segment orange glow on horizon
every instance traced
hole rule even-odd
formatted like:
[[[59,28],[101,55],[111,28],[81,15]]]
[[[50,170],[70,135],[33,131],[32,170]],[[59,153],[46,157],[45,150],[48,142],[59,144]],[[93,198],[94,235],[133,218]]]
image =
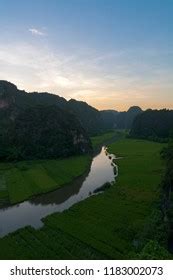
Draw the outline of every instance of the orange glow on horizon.
[[[114,104],[112,104],[108,102],[105,104],[98,101],[94,101],[90,100],[91,101],[86,101],[88,104],[99,110],[110,110],[123,111],[127,111],[130,107],[135,106],[139,106],[142,110],[153,109],[168,109],[173,110],[173,102],[172,104],[168,103],[163,104],[149,103],[143,103],[137,102],[135,101],[130,103],[127,101],[128,102],[123,104],[119,102],[116,102],[115,100]]]

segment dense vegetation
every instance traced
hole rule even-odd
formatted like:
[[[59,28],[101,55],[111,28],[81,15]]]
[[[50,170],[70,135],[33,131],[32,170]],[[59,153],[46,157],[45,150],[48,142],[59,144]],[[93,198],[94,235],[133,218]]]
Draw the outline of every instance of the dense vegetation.
[[[105,128],[106,129],[110,129],[114,128],[119,129],[130,129],[135,118],[142,112],[141,108],[137,106],[132,106],[134,107],[130,107],[128,111],[120,112],[119,112],[112,110],[107,110],[101,111],[102,121],[103,119],[103,125]]]
[[[0,163],[0,207],[4,204],[8,204],[17,203],[30,198],[35,195],[51,191],[73,181],[77,177],[85,172],[89,166],[90,160],[90,156],[77,156],[73,157],[70,157],[66,159],[52,160],[23,161],[14,163]]]
[[[89,152],[91,149],[91,142],[80,122],[75,115],[65,109],[62,109],[58,106],[52,105],[56,98],[51,95],[45,94],[41,95],[35,93],[29,94],[20,91],[13,85],[6,82],[0,82],[0,159],[17,160],[27,159],[50,158],[64,157],[76,154],[83,154]],[[59,105],[65,101],[60,99],[62,101]]]
[[[1,147],[2,151],[0,156],[9,159],[27,159],[52,158],[63,157],[78,154],[87,153],[91,148],[90,141],[84,130],[74,116],[59,109],[55,106],[39,106],[31,108],[28,108],[24,110],[20,110],[16,116],[14,121],[9,122],[8,129],[6,129],[0,139]]]
[[[35,160],[15,162],[0,162],[0,206],[3,206],[5,204],[17,203],[26,200],[35,195],[50,191],[58,188],[68,183],[70,183],[78,176],[84,173],[88,168],[91,158],[90,156],[81,156],[70,157],[65,159],[53,160]],[[93,147],[96,149],[97,147],[110,141],[116,140],[120,138],[124,137],[124,132],[115,130],[101,135],[97,136],[91,138]]]
[[[163,259],[170,258],[170,256],[165,248],[165,239],[163,228],[159,231],[157,225],[160,225],[160,213],[158,209],[158,205],[160,201],[160,196],[161,186],[159,186],[164,169],[160,156],[160,151],[164,146],[163,144],[139,140],[132,140],[129,139],[116,142],[109,147],[109,151],[122,158],[117,161],[119,168],[119,176],[116,183],[102,194],[90,198],[77,204],[70,209],[62,213],[56,213],[44,219],[44,227],[39,230],[35,230],[29,227],[8,235],[0,240],[1,249],[0,254],[0,259],[105,259],[125,259],[142,258]]]
[[[89,106],[86,102],[78,101],[71,99],[68,103],[68,108],[77,116],[80,121],[82,125],[85,129],[89,135],[94,135],[99,133],[103,131],[104,127],[103,126],[102,119],[99,111],[91,106]]]
[[[163,149],[161,153],[162,157],[165,161],[166,163],[166,168],[165,175],[162,182],[162,190],[163,194],[162,205],[162,211],[164,214],[165,219],[168,221],[168,230],[167,228],[169,238],[168,243],[169,250],[173,253],[173,139],[170,139],[168,146]]]
[[[18,90],[16,86],[6,81],[0,81],[0,109],[15,107],[12,117],[14,117],[17,112],[19,108],[25,109],[29,107],[44,106],[55,106],[62,110],[63,109],[67,114],[67,111],[75,115],[80,122],[87,133],[91,135],[95,135],[108,129],[118,128],[122,129],[130,128],[133,121],[136,116],[142,111],[139,107],[135,106],[130,108],[127,112],[118,112],[114,110],[109,110],[99,111],[91,106],[90,106],[85,102],[77,101],[73,99],[67,101],[63,98],[56,95],[51,94],[44,92],[40,93],[34,92],[30,93],[20,90]]]
[[[172,192],[173,182],[173,138],[170,138],[170,140],[167,147],[164,148],[161,153],[162,157],[166,162],[166,172],[164,180],[165,186],[169,187],[168,188],[168,191],[167,191],[169,194],[171,190]]]
[[[116,123],[117,119],[118,111],[114,110],[104,110],[100,111],[101,116],[103,124],[103,125],[105,128],[106,129],[113,129],[117,128],[117,121]]]
[[[119,112],[111,110],[99,111],[86,103],[74,100],[67,101],[59,96],[47,93],[28,93],[24,91],[18,90],[16,86],[6,81],[0,81],[0,159],[11,160],[36,159],[39,158],[54,158],[67,156],[77,154],[88,153],[91,149],[91,144],[88,135],[96,135],[112,128],[130,128],[134,119],[141,111],[140,107],[135,106],[131,108],[126,112]]]
[[[0,259],[83,259],[131,259],[135,258],[146,259],[166,259],[171,257],[167,250],[167,243],[173,249],[173,210],[172,206],[173,198],[172,192],[173,188],[173,145],[171,141],[166,149],[164,144],[140,140],[125,139],[114,143],[109,146],[109,151],[121,157],[118,161],[119,173],[117,181],[113,186],[106,188],[104,193],[81,202],[63,213],[56,213],[44,219],[44,227],[39,230],[35,230],[30,227],[25,228],[0,239]],[[0,205],[20,202],[41,193],[47,192],[64,185],[83,173],[87,168],[90,160],[89,156],[78,156],[76,155],[87,153],[101,144],[124,137],[125,131],[120,131],[116,128],[131,129],[130,136],[163,142],[167,141],[173,126],[173,111],[167,110],[148,110],[144,112],[137,106],[132,107],[126,112],[119,112],[112,110],[99,111],[85,103],[74,100],[67,101],[61,97],[46,93],[28,93],[18,90],[16,86],[5,81],[0,81]],[[160,157],[161,149],[162,158],[166,161],[166,172]],[[89,135],[97,135],[89,139]],[[76,157],[62,158],[74,155]],[[160,184],[164,172],[162,184]],[[117,129],[111,131],[112,127]],[[170,236],[168,241],[168,232]]]
[[[171,130],[173,130],[173,110],[165,110],[167,109],[161,110],[153,110],[149,109],[136,117],[134,121],[129,135],[135,138],[141,138],[148,139],[156,141],[167,141],[170,135]]]

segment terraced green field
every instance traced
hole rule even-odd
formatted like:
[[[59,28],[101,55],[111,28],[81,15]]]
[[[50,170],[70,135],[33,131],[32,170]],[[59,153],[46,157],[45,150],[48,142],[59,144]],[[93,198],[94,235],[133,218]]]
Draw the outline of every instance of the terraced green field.
[[[101,194],[90,198],[77,204],[70,209],[62,213],[56,213],[44,219],[44,227],[39,230],[35,230],[28,228],[21,230],[0,239],[0,259],[67,259],[130,259],[137,258],[138,254],[149,240],[144,238],[145,242],[141,244],[142,236],[145,236],[147,231],[152,231],[152,243],[159,233],[153,217],[153,213],[157,213],[160,193],[160,189],[159,185],[164,168],[160,158],[160,151],[163,147],[163,144],[156,143],[145,141],[127,139],[112,144],[109,148],[110,152],[123,157],[117,161],[119,168],[119,176],[117,182],[108,190]],[[167,254],[165,249],[161,247],[156,247],[162,250],[158,258],[166,258]]]
[[[33,161],[13,163],[0,163],[0,201],[1,205],[5,202],[15,203],[20,202],[41,193],[45,193],[60,187],[67,183],[72,181],[81,174],[85,172],[89,165],[90,161],[90,156],[77,156],[69,158],[60,160],[47,160]]]

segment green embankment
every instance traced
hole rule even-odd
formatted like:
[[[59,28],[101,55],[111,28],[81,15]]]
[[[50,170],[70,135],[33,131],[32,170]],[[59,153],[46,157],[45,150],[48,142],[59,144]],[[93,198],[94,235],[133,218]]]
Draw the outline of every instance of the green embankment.
[[[163,144],[144,141],[127,139],[112,144],[109,148],[110,152],[123,157],[117,161],[119,168],[119,175],[117,181],[112,188],[97,196],[94,196],[77,204],[63,213],[56,213],[44,219],[44,227],[39,230],[34,230],[29,227],[18,231],[4,238],[0,239],[0,245],[1,249],[0,254],[1,259],[15,258],[24,259],[52,259],[110,259],[121,259],[136,258],[138,251],[143,248],[137,248],[136,244],[140,243],[141,235],[145,232],[152,213],[157,209],[157,203],[159,200],[160,189],[159,185],[164,168],[160,159],[160,151],[163,147]],[[164,253],[159,258],[165,258]]]
[[[90,160],[90,156],[78,156],[60,160],[49,160],[31,161],[27,161],[15,163],[0,163],[0,203],[3,204],[4,202],[15,203],[20,202],[36,195],[42,193],[48,192],[64,185],[74,180],[74,178],[84,173],[89,166]]]

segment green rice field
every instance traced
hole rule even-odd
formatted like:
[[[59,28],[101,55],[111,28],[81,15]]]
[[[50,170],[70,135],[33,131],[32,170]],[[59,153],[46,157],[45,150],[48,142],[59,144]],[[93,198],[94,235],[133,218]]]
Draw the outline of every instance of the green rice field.
[[[50,160],[28,161],[13,163],[0,163],[0,201],[1,205],[6,202],[13,204],[26,200],[38,194],[48,192],[58,188],[72,181],[77,177],[84,173],[89,166],[90,160],[90,156],[75,156],[77,157],[66,158],[68,159]]]
[[[140,253],[149,249],[152,245],[157,243],[152,251],[159,251],[158,259],[167,258],[168,254],[164,246],[164,242],[159,241],[163,231],[156,226],[159,200],[161,191],[160,186],[162,175],[164,171],[164,165],[160,158],[160,152],[164,145],[163,144],[140,140],[125,139],[114,143],[109,146],[109,151],[117,156],[122,157],[116,161],[119,167],[119,175],[115,184],[103,193],[89,198],[75,205],[71,208],[62,213],[55,213],[49,216],[44,219],[44,225],[40,230],[35,230],[30,227],[25,228],[0,239],[0,258],[3,259],[133,259],[140,258]],[[56,180],[56,174],[51,173],[50,179]],[[50,170],[42,164],[41,166],[46,169],[46,174],[50,174]],[[83,168],[89,160],[86,159],[83,162]],[[53,181],[50,180],[50,189],[53,185]],[[41,167],[36,167],[39,172],[41,172]],[[27,170],[27,176],[31,173]],[[79,170],[76,163],[76,170]],[[149,254],[149,258],[156,258],[150,256]],[[69,164],[69,171],[71,169]]]

